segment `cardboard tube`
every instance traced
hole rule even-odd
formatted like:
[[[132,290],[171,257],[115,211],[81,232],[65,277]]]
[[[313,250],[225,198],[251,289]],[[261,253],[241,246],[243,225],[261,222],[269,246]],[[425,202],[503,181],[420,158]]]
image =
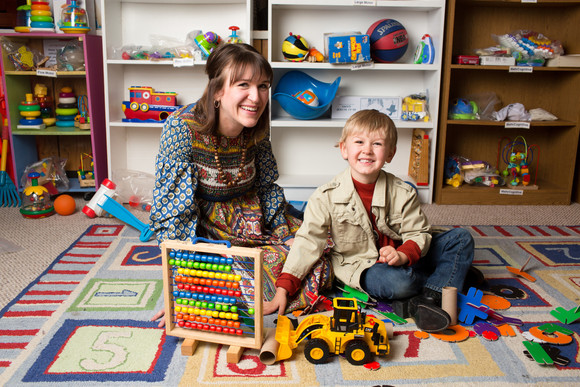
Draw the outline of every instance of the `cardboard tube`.
[[[448,313],[451,318],[451,325],[457,325],[457,288],[453,287],[443,287],[442,292],[442,309]]]
[[[275,339],[276,328],[267,328],[266,331],[266,336],[259,354],[259,359],[263,364],[267,365],[271,365],[275,363],[279,346],[279,343]]]

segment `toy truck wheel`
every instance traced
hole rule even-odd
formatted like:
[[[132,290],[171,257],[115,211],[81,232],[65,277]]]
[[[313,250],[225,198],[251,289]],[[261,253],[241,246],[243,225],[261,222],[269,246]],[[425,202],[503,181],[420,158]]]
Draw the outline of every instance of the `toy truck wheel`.
[[[345,352],[345,357],[351,364],[356,365],[364,365],[370,360],[371,354],[370,350],[368,346],[365,341],[359,340],[354,340],[347,344]]]
[[[324,363],[328,360],[329,354],[329,348],[327,343],[322,339],[311,339],[306,343],[304,351],[305,356],[308,361],[314,364],[320,364]]]

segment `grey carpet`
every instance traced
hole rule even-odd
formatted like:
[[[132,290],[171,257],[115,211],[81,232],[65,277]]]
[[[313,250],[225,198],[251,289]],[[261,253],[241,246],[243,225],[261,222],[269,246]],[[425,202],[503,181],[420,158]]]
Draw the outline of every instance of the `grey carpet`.
[[[0,207],[0,308],[2,308],[24,289],[28,284],[44,271],[53,260],[68,247],[92,224],[123,224],[119,220],[112,218],[104,218],[90,219],[79,210],[86,204],[82,198],[77,198],[77,211],[73,215],[67,216],[54,215],[44,219],[26,219],[21,216],[17,207]],[[433,225],[580,225],[580,204],[575,203],[569,206],[485,206],[423,205],[423,209]],[[141,221],[147,222],[147,213],[137,209],[130,209]]]

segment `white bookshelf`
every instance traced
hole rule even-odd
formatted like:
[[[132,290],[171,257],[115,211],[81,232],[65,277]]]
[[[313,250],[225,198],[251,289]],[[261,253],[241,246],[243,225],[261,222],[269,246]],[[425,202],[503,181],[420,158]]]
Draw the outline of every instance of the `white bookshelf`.
[[[422,202],[431,204],[433,195],[434,167],[438,121],[445,6],[445,0],[400,1],[314,0],[270,0],[268,12],[268,49],[269,59],[275,72],[274,89],[279,79],[288,71],[300,70],[323,82],[332,82],[340,75],[341,81],[337,95],[350,96],[368,96],[401,97],[422,92],[427,93],[429,100],[430,122],[395,121],[399,136],[396,156],[385,169],[407,180],[412,131],[413,127],[426,130],[430,138],[429,186],[419,187],[419,195]],[[288,200],[306,200],[315,188],[328,181],[347,166],[335,146],[344,124],[344,119],[321,118],[314,120],[297,120],[290,117],[274,99],[272,105],[272,142],[280,173],[279,183],[285,190]],[[394,63],[377,63],[370,67],[355,70],[352,66],[323,63],[289,62],[284,60],[281,49],[284,40],[290,32],[303,36],[312,47],[324,52],[324,33],[350,31],[365,33],[371,24],[382,18],[396,19],[403,24],[409,34],[409,45],[404,57]],[[431,35],[435,48],[435,64],[413,64],[413,56],[417,45],[424,34]]]
[[[338,91],[338,95],[401,97],[421,92],[429,93],[430,122],[397,121],[399,139],[396,156],[386,169],[400,177],[407,177],[412,128],[425,129],[430,137],[429,186],[419,188],[420,200],[427,203],[432,202],[434,166],[438,120],[442,46],[445,11],[445,0],[391,1],[364,1],[364,6],[357,0],[270,0],[268,7],[268,58],[275,72],[274,88],[278,81],[287,71],[301,70],[321,81],[330,82],[340,76],[342,80]],[[152,0],[103,0],[102,12],[107,140],[109,175],[116,169],[130,169],[152,173],[162,124],[140,124],[123,122],[122,101],[128,100],[128,88],[135,85],[152,86],[156,91],[177,91],[179,104],[192,103],[200,97],[207,81],[203,61],[194,61],[192,66],[174,67],[172,62],[164,63],[145,60],[123,60],[113,55],[113,49],[127,45],[150,45],[150,36],[161,35],[184,41],[187,33],[193,30],[214,31],[224,38],[229,35],[229,25],[240,26],[238,34],[245,42],[252,44],[253,0],[170,0],[163,2]],[[306,121],[293,119],[281,109],[277,101],[271,101],[271,138],[280,173],[279,185],[283,186],[289,200],[307,200],[316,187],[326,182],[347,166],[334,146],[346,120],[325,118]],[[402,23],[408,31],[410,42],[405,56],[395,63],[377,64],[369,68],[354,70],[348,65],[333,65],[326,63],[291,63],[283,59],[281,47],[289,32],[303,35],[312,46],[324,51],[323,33],[355,30],[364,33],[373,22],[383,18],[393,18]],[[414,51],[422,35],[427,33],[432,36],[435,46],[435,63],[427,65],[412,64]]]
[[[229,26],[235,25],[239,27],[238,36],[244,41],[251,44],[252,38],[252,24],[253,0],[102,0],[102,30],[104,59],[105,105],[109,177],[117,169],[128,169],[150,173],[154,173],[154,162],[158,149],[162,123],[133,123],[123,122],[124,115],[121,106],[122,102],[129,100],[129,87],[137,85],[153,87],[157,91],[169,91],[177,93],[177,104],[184,105],[194,102],[200,98],[207,82],[204,60],[194,60],[191,64],[174,66],[173,61],[131,60],[123,60],[114,52],[124,46],[132,45],[151,46],[152,38],[164,37],[184,43],[188,33],[195,30],[213,31],[226,40],[230,34]]]

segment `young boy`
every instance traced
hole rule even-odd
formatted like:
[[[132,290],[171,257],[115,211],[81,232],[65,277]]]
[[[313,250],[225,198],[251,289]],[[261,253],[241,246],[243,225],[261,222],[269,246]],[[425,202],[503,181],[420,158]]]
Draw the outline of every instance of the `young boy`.
[[[347,121],[338,144],[342,157],[348,161],[349,167],[330,182],[318,188],[309,199],[304,216],[304,222],[297,233],[281,274],[276,283],[277,290],[274,299],[264,304],[264,313],[284,313],[289,297],[294,295],[300,288],[302,280],[325,250],[329,233],[333,242],[330,252],[335,277],[344,284],[382,300],[404,300],[395,305],[395,311],[404,318],[413,316],[419,329],[432,332],[444,330],[450,323],[450,316],[440,308],[442,288],[448,286],[462,290],[463,282],[473,260],[473,239],[465,229],[455,229],[439,234],[432,234],[430,224],[422,211],[415,189],[395,176],[382,170],[384,164],[392,161],[396,151],[397,133],[395,125],[388,116],[375,110],[363,110],[352,115]]]

